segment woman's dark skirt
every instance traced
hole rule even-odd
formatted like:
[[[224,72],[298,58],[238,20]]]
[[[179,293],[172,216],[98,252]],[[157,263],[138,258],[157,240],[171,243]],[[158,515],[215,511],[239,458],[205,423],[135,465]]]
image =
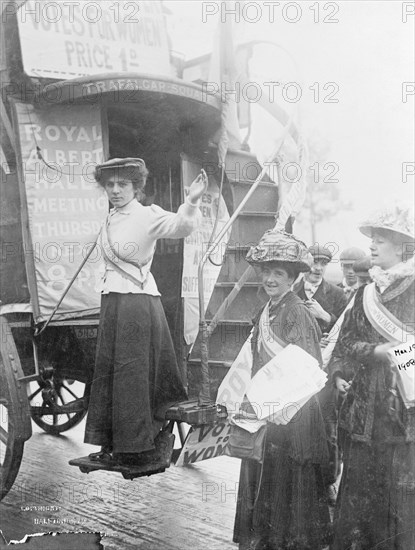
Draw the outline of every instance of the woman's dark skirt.
[[[344,465],[335,514],[335,540],[331,550],[411,550],[415,548],[415,443],[395,444],[377,441],[373,441],[369,444],[365,442],[353,441],[348,434],[345,439],[344,458]]]
[[[242,460],[233,541],[239,543],[239,550],[318,550],[327,545],[330,540],[331,529],[329,511],[326,500],[321,465],[309,460],[300,463],[290,456],[289,428],[285,426],[268,425],[264,461],[263,465],[251,460]]]
[[[160,297],[141,294],[127,294],[112,293],[102,296],[95,368],[88,411],[84,442],[95,445],[110,446],[115,453],[138,453],[154,449],[154,438],[162,424],[166,410],[171,403],[187,399],[186,392],[177,362],[172,340]]]

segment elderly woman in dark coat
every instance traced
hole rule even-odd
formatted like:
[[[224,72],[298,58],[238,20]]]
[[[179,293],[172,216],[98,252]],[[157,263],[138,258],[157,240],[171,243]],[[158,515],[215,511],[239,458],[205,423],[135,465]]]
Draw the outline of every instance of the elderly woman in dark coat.
[[[248,460],[242,460],[233,540],[238,543],[241,550],[290,549],[302,549],[317,550],[325,546],[330,522],[328,508],[325,500],[321,466],[328,462],[328,451],[323,420],[317,398],[313,396],[287,425],[278,425],[268,422],[266,429],[266,439],[263,464]],[[290,288],[300,272],[309,270],[308,254],[304,244],[289,234],[267,231],[258,245],[249,251],[247,260],[258,267],[263,286],[270,299],[255,321],[252,342],[253,359],[251,376],[255,375],[275,354],[275,341],[282,347],[290,343],[298,345],[321,362],[321,356],[319,344],[320,332],[316,321],[303,302]]]
[[[101,311],[95,367],[85,433],[85,442],[101,446],[101,451],[89,455],[92,460],[111,462],[138,462],[142,460],[157,462],[163,457],[168,467],[170,459],[159,452],[160,443],[159,432],[164,420],[164,414],[170,403],[186,399],[186,392],[176,358],[171,337],[155,280],[150,270],[157,239],[164,238],[181,238],[190,234],[202,220],[198,201],[207,188],[207,177],[203,170],[192,184],[185,202],[176,213],[168,212],[156,205],[144,206],[139,202],[146,182],[147,170],[143,159],[126,158],[110,160],[96,168],[96,179],[105,190],[113,207],[101,231],[98,243],[103,254],[105,269],[101,283]]]
[[[399,380],[399,371],[392,366],[388,351],[400,342],[413,340],[415,315],[414,272],[413,254],[414,248],[414,225],[413,214],[409,209],[393,207],[375,215],[361,226],[361,231],[372,239],[370,247],[372,262],[370,274],[374,282],[357,290],[353,307],[347,312],[329,367],[335,385],[346,397],[340,412],[339,426],[344,438],[344,466],[335,516],[335,538],[333,549],[338,550],[407,550],[415,548],[414,525],[415,501],[415,403],[405,402],[405,391]]]

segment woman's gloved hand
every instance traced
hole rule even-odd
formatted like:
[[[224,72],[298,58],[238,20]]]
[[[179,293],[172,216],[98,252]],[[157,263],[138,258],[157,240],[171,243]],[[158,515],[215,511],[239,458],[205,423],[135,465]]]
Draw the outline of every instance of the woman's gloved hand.
[[[347,381],[340,377],[336,377],[335,381],[335,385],[338,390],[339,390],[340,394],[344,395],[347,393],[351,386],[351,382],[347,382]]]
[[[199,200],[202,196],[207,190],[208,184],[208,178],[206,173],[202,168],[200,173],[192,183],[189,189],[188,200],[192,205],[197,205]]]

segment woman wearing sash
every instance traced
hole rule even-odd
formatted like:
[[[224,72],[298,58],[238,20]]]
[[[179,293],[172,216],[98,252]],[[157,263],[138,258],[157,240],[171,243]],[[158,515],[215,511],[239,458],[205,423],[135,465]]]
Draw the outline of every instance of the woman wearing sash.
[[[101,446],[101,451],[90,455],[90,459],[108,462],[114,461],[130,463],[144,459],[149,461],[158,459],[157,436],[163,423],[165,409],[173,402],[186,399],[186,392],[176,358],[173,344],[156,284],[150,270],[157,239],[186,237],[200,224],[201,214],[198,203],[208,184],[206,175],[203,170],[192,184],[185,202],[175,215],[155,205],[143,206],[140,202],[148,173],[143,159],[125,158],[110,160],[96,167],[95,178],[105,190],[109,200],[113,206],[101,231],[98,242],[104,259],[105,269],[101,284],[102,298],[95,367],[84,439],[86,443]]]
[[[337,388],[346,396],[340,412],[339,425],[344,438],[344,466],[335,515],[335,550],[355,549],[407,550],[415,548],[414,525],[415,501],[415,407],[407,399],[406,388],[402,386],[399,371],[392,366],[388,350],[401,343],[413,341],[415,314],[414,262],[413,257],[415,239],[413,213],[407,208],[392,207],[374,215],[360,227],[361,232],[372,239],[370,247],[372,267],[369,272],[373,282],[358,289],[353,306],[346,315],[328,367]]]
[[[324,425],[317,397],[312,397],[286,426],[267,423],[263,464],[248,460],[242,460],[233,540],[238,543],[241,550],[319,549],[325,547],[330,522],[329,513],[325,497],[321,466],[328,463],[328,451]],[[301,299],[289,289],[300,273],[308,271],[310,259],[305,245],[293,236],[282,232],[267,231],[257,246],[251,248],[246,259],[258,269],[263,287],[269,297],[269,301],[254,321],[252,340],[252,377],[274,356],[289,343],[295,344],[306,351],[321,363],[321,356],[319,342],[321,334],[317,323]],[[244,408],[249,412],[253,412],[248,401]]]

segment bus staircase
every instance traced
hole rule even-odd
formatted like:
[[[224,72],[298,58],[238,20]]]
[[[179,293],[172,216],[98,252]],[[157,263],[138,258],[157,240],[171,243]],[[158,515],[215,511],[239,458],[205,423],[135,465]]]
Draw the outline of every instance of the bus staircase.
[[[214,403],[219,385],[238,354],[252,327],[252,319],[266,301],[267,297],[260,284],[253,268],[246,262],[245,257],[250,247],[258,242],[265,231],[274,227],[279,198],[278,184],[272,181],[253,155],[246,153],[228,151],[226,159],[226,175],[222,193],[231,214],[230,220],[222,230],[218,232],[212,245],[199,265],[199,309],[203,310],[203,260],[209,261],[208,257],[223,234],[230,230],[230,237],[224,255],[220,272],[207,308],[205,316],[201,316],[200,330],[187,362],[188,381],[190,401],[171,408],[167,413],[166,418],[173,421],[184,422],[194,425],[210,423],[224,416]],[[241,155],[245,156],[244,161],[250,165],[251,171],[240,170]],[[248,177],[237,177],[240,171]]]

